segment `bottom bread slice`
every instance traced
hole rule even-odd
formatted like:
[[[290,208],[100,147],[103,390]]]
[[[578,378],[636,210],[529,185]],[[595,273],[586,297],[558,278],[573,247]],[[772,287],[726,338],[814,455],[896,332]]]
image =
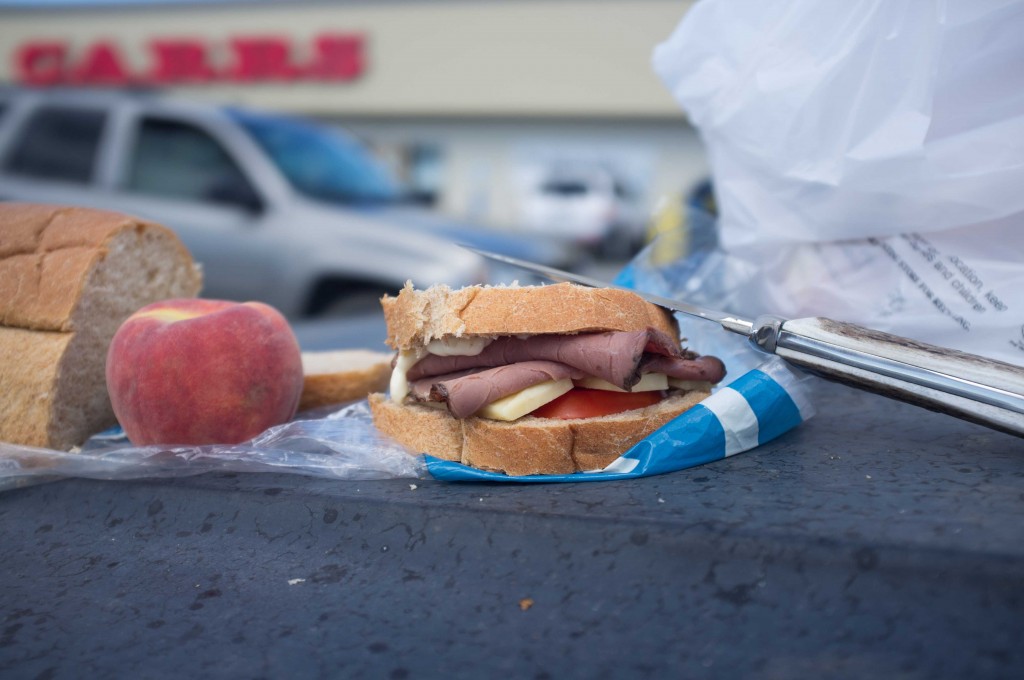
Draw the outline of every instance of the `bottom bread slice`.
[[[369,401],[375,425],[379,430],[413,451],[487,470],[502,472],[514,476],[537,474],[560,474],[601,469],[647,435],[709,396],[709,392],[697,390],[671,396],[654,405],[609,416],[571,420],[525,417],[510,423],[482,418],[455,419],[444,409],[414,404],[397,404],[381,393],[370,394]]]

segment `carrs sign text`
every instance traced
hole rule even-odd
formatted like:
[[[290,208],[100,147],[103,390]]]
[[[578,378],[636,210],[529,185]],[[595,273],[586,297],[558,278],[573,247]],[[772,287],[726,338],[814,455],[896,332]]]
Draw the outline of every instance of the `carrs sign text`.
[[[15,52],[14,76],[19,84],[34,86],[72,85],[128,86],[147,85],[185,85],[228,81],[244,83],[309,80],[332,81],[349,81],[359,78],[365,71],[364,37],[360,34],[322,34],[313,37],[305,48],[306,58],[299,58],[290,39],[282,36],[247,36],[229,38],[224,45],[214,45],[198,38],[153,38],[145,44],[149,60],[149,69],[134,69],[116,42],[108,40],[93,41],[80,51],[73,51],[68,42],[59,40],[34,40],[23,43]],[[221,50],[223,59],[215,59],[215,46]]]

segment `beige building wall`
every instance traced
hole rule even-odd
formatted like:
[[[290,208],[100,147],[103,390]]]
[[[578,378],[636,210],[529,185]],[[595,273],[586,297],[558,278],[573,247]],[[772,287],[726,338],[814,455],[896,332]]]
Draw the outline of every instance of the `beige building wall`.
[[[608,0],[509,0],[498,2],[384,0],[377,2],[299,2],[127,6],[0,11],[0,80],[10,82],[17,48],[29,39],[65,39],[80,51],[97,40],[113,39],[136,70],[148,68],[147,40],[156,37],[196,37],[220,46],[231,36],[285,34],[301,45],[323,32],[358,33],[365,35],[368,61],[365,75],[352,83],[220,84],[176,89],[184,95],[322,115],[347,114],[421,116],[471,115],[604,117],[609,116],[673,117],[679,111],[649,68],[651,49],[675,27],[689,3],[676,0],[639,0],[623,2]],[[230,54],[221,53],[220,62],[230,61]]]

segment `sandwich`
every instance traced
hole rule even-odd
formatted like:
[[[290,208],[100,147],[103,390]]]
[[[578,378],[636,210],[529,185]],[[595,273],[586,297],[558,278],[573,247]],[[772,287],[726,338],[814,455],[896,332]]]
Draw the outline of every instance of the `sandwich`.
[[[372,393],[369,402],[376,428],[412,451],[507,475],[561,474],[602,469],[641,439],[708,396],[712,386],[726,375],[722,361],[683,348],[674,316],[627,290],[560,284],[538,286],[495,287],[475,286],[454,290],[442,285],[417,291],[409,283],[396,295],[382,298],[388,344],[396,353],[388,393]]]

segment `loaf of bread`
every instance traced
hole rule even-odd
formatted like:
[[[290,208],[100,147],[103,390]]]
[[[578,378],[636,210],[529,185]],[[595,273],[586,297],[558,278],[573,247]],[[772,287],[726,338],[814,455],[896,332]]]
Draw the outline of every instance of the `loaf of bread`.
[[[106,390],[104,369],[107,347],[120,324],[137,309],[156,300],[197,295],[201,287],[201,274],[184,245],[172,231],[159,225],[117,213],[90,209],[0,202],[0,395],[0,441],[65,450],[77,446],[92,434],[116,423]]]

